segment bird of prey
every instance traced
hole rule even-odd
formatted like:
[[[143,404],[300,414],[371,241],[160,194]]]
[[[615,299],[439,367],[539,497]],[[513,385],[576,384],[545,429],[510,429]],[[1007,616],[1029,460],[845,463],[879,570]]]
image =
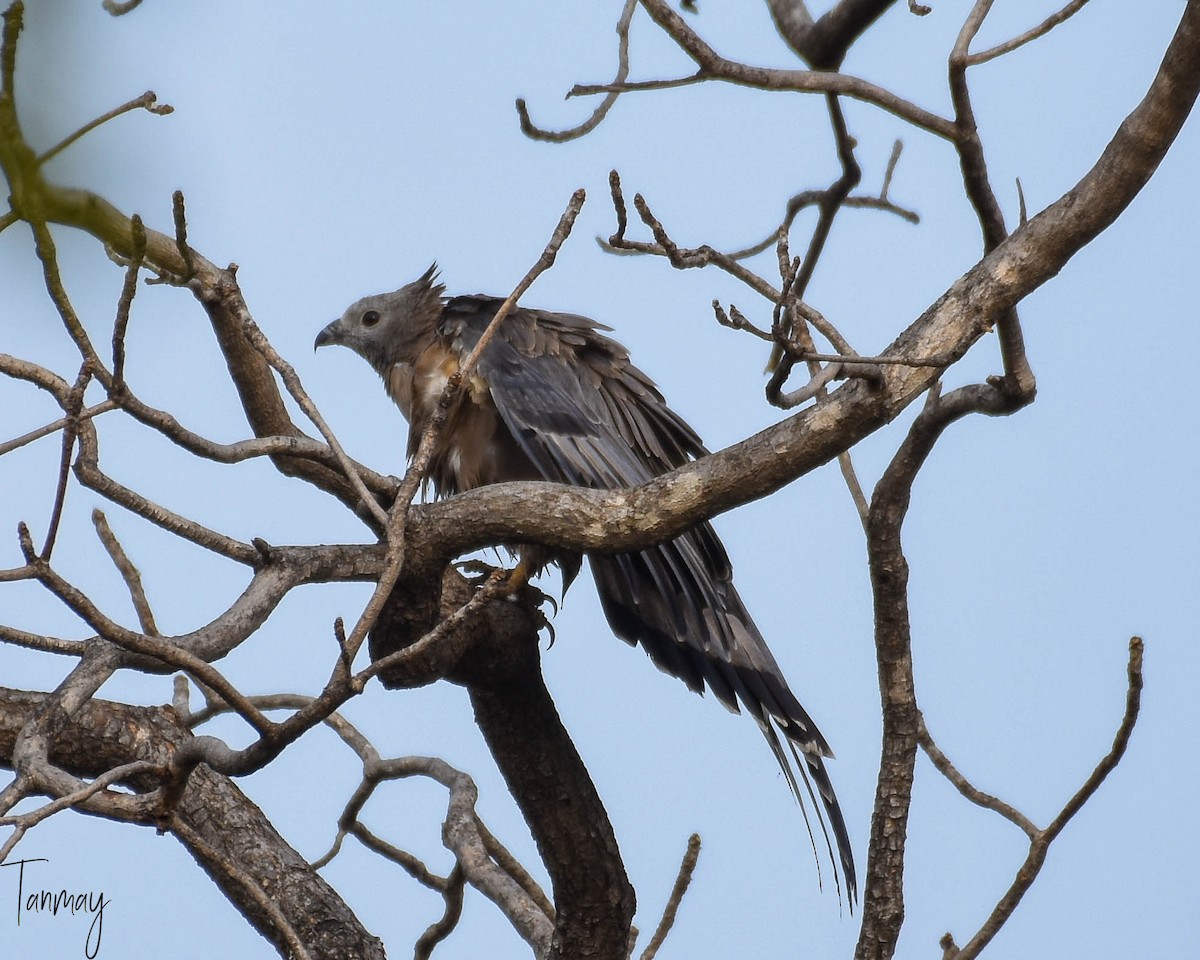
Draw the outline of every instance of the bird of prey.
[[[582,316],[518,307],[503,320],[449,412],[430,461],[428,475],[438,495],[449,495],[487,484],[519,480],[543,480],[599,489],[638,486],[707,452],[695,431],[668,407],[652,381],[630,362],[626,348],[601,332],[612,329]],[[847,830],[824,763],[833,751],[791,689],[734,587],[730,561],[712,526],[705,522],[669,542],[635,553],[588,556],[603,609],[614,632],[630,644],[640,644],[656,665],[701,694],[706,686],[730,710],[744,709],[758,723],[803,810],[804,803],[785,743],[812,799],[814,783],[828,815],[840,861],[852,904],[856,895],[855,869]],[[503,299],[481,295],[446,297],[435,266],[399,290],[361,298],[317,335],[314,346],[345,345],[369,362],[410,424],[408,455],[413,456],[447,382],[498,311]],[[522,547],[522,566],[539,568],[552,561],[562,567],[565,590],[581,567],[577,553]]]

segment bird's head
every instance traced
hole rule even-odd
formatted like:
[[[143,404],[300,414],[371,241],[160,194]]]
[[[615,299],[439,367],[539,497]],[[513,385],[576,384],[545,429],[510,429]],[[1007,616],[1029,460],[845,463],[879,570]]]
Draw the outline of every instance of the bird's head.
[[[442,310],[443,285],[437,282],[437,265],[433,264],[421,277],[393,292],[364,297],[350,306],[341,317],[324,327],[315,339],[314,349],[331,344],[346,346],[364,358],[383,376],[397,363],[414,363],[422,349],[429,344]]]

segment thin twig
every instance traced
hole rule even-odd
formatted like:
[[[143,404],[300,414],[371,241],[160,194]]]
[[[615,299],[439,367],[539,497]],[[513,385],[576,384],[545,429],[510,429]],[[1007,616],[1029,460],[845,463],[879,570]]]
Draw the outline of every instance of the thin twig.
[[[4,861],[23,836],[33,827],[55,814],[64,810],[80,806],[111,786],[141,774],[160,770],[157,764],[150,761],[135,761],[111,769],[68,794],[57,798],[30,812],[18,815],[0,816],[0,827],[15,827],[14,832],[0,848],[0,862]]]
[[[63,417],[11,440],[0,443],[0,457],[37,440],[62,430],[73,420],[80,423],[120,407],[119,401],[107,399],[91,407],[81,410],[77,416],[71,417]]]
[[[666,79],[598,84],[576,84],[566,95],[567,99],[604,93],[610,96],[616,96],[623,93],[673,89],[696,84],[713,78],[701,71],[688,76]]]
[[[1128,683],[1125,710],[1110,750],[1101,760],[1084,783],[1047,827],[1033,836],[1029,852],[1011,884],[978,932],[960,949],[955,946],[953,938],[949,933],[941,941],[947,960],[974,960],[995,936],[1011,916],[1040,873],[1051,845],[1067,824],[1094,795],[1106,778],[1119,763],[1126,750],[1140,711],[1143,676],[1144,643],[1140,637],[1130,639],[1127,669]]]
[[[95,508],[92,513],[92,520],[98,536],[126,584],[143,632],[150,636],[156,637],[160,636],[150,604],[144,590],[139,570],[130,559],[112,530],[103,512]]]
[[[925,723],[923,715],[918,711],[917,739],[920,745],[936,768],[967,800],[976,805],[993,811],[1016,825],[1033,840],[1040,832],[1038,827],[1017,809],[1004,801],[975,787],[954,765],[934,741]]]
[[[185,271],[182,279],[186,281],[191,279],[195,274],[195,266],[192,251],[187,240],[187,225],[184,195],[181,190],[175,190],[172,195],[172,209],[175,232],[175,242],[176,248],[185,266]]]
[[[153,114],[163,116],[171,114],[175,109],[169,104],[159,104],[154,91],[148,91],[143,94],[89,122],[38,157],[35,163],[39,166],[43,165],[94,129],[123,114],[138,109],[144,109]]]
[[[91,372],[107,391],[111,386],[112,381],[69,299],[58,267],[56,246],[46,222],[32,218],[29,223],[35,239],[35,250],[43,268],[43,276],[47,291],[63,323],[85,362],[91,364]]]
[[[382,527],[387,527],[388,517],[376,498],[369,491],[354,461],[349,457],[315,404],[304,388],[300,378],[292,365],[279,355],[247,312],[243,318],[243,328],[248,340],[273,369],[277,371],[289,393],[322,435],[362,502]]]
[[[1046,34],[1052,29],[1074,15],[1086,4],[1089,0],[1072,0],[1061,9],[1048,17],[1038,25],[1011,39],[979,53],[968,55],[967,66],[973,66],[1000,57]]]
[[[690,25],[673,8],[669,0],[641,0],[643,7],[652,18],[698,66],[698,77],[748,85],[767,90],[792,90],[804,92],[819,92],[846,96],[874,104],[921,128],[951,140],[955,132],[953,122],[904,100],[887,90],[859,78],[831,71],[777,70],[742,64],[722,57],[694,31]]]
[[[801,320],[793,306],[802,302],[832,229],[832,225],[850,192],[861,181],[861,169],[854,155],[854,140],[847,127],[841,104],[836,96],[828,95],[826,99],[831,125],[834,132],[841,172],[837,180],[824,192],[819,204],[818,220],[799,268],[787,288],[788,305],[794,309],[785,309],[781,330],[784,337],[792,337],[792,326]],[[783,341],[773,349],[767,365],[772,371],[782,358]],[[767,389],[767,400],[773,403],[778,394],[779,385],[773,377]],[[811,343],[802,342],[807,336],[806,331],[800,330],[801,348],[811,350]],[[810,363],[810,375],[817,373]]]
[[[558,143],[565,142],[582,137],[598,126],[618,99],[619,91],[613,91],[608,93],[589,118],[577,126],[561,131],[551,131],[536,126],[530,118],[525,100],[520,98],[515,101],[522,132],[533,139]],[[629,31],[632,17],[637,5],[637,0],[626,0],[626,4],[618,21],[616,31],[619,38],[618,57],[618,67],[613,83],[619,86],[627,80],[629,69]]]
[[[133,300],[136,294],[138,274],[144,260],[146,245],[146,232],[140,216],[133,214],[131,220],[132,252],[126,270],[122,290],[118,302],[112,338],[113,360],[113,377],[114,391],[124,392],[125,339]]]
[[[35,564],[35,579],[101,636],[116,646],[129,651],[154,658],[173,667],[187,672],[212,689],[224,699],[263,737],[271,734],[275,726],[213,666],[195,654],[167,640],[126,629],[110,619],[81,591],[56,572],[45,559],[39,558]]]
[[[0,43],[0,91],[9,96],[13,96],[17,41],[23,26],[24,4],[18,0],[6,9],[3,15],[4,24],[2,39]]]
[[[619,179],[610,176],[610,185],[613,190],[614,206],[617,211],[620,234],[614,234],[608,241],[612,247],[623,252],[635,252],[666,257],[677,270],[716,266],[743,282],[772,303],[777,301],[780,294],[770,283],[750,270],[741,263],[707,245],[690,249],[678,247],[651,210],[648,203],[641,194],[635,194],[634,203],[640,217],[655,237],[655,244],[629,240],[623,237],[624,202]]]
[[[990,253],[1009,236],[1004,217],[990,182],[983,146],[979,134],[967,80],[970,46],[992,8],[994,0],[977,0],[958,35],[948,61],[948,76],[957,132],[954,144],[959,156],[966,194],[978,217],[983,235],[984,253]],[[1027,356],[1019,315],[1015,305],[996,322],[996,330],[1004,372],[1002,386],[1017,402],[1030,403],[1036,394],[1036,380]]]
[[[46,537],[40,556],[41,561],[48,561],[53,551],[62,517],[70,472],[71,458],[79,432],[79,422],[75,414],[82,408],[84,392],[91,377],[90,365],[85,362],[66,399],[67,421],[62,437],[61,452],[56,490]]]
[[[694,832],[689,838],[687,848],[675,882],[659,924],[641,956],[641,960],[653,960],[674,924],[678,909],[689,886],[697,863],[701,847],[701,837]]]

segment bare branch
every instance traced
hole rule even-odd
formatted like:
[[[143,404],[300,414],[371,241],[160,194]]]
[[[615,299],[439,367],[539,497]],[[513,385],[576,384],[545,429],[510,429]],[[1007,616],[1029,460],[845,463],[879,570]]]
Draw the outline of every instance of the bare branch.
[[[14,832],[0,847],[0,864],[4,861],[28,831],[51,816],[64,810],[80,807],[87,801],[114,784],[122,783],[144,773],[155,772],[159,769],[157,765],[147,761],[135,761],[111,769],[75,790],[27,813],[16,815],[0,816],[0,827],[15,827]]]
[[[537,127],[530,119],[525,100],[520,98],[515,101],[522,132],[533,139],[557,143],[566,142],[584,136],[600,124],[620,95],[618,91],[609,92],[590,117],[581,124],[563,131],[552,131]],[[616,31],[619,39],[618,54],[618,68],[613,81],[614,86],[623,85],[628,77],[629,67],[629,31],[632,17],[637,5],[637,0],[627,0],[617,24]]]
[[[457,925],[461,917],[466,876],[461,866],[456,864],[450,875],[446,888],[442,891],[445,904],[445,910],[442,917],[426,929],[414,946],[414,960],[427,960],[436,946],[448,937]]]
[[[693,833],[689,839],[685,855],[681,863],[679,872],[660,921],[649,943],[641,955],[641,960],[653,960],[674,924],[678,909],[689,886],[697,863],[701,847],[701,840],[699,834]]]
[[[949,59],[949,84],[959,135],[954,143],[960,159],[966,193],[979,218],[984,238],[984,250],[991,252],[1009,236],[1003,215],[991,186],[966,79],[970,45],[991,9],[993,0],[978,0],[961,29]],[[996,321],[1004,372],[1003,385],[1006,391],[1024,402],[1031,402],[1036,393],[1036,381],[1026,353],[1019,316],[1015,306]]]
[[[779,292],[768,282],[735,260],[707,245],[692,249],[678,247],[652,212],[647,202],[641,194],[635,194],[634,204],[643,222],[651,229],[657,243],[652,244],[625,239],[626,209],[618,175],[613,171],[610,175],[610,184],[613,194],[614,208],[617,214],[618,230],[608,240],[610,247],[623,252],[636,252],[666,257],[676,269],[688,269],[714,265],[742,281],[772,303],[778,300]]]
[[[845,74],[819,71],[789,71],[749,66],[728,60],[718,54],[676,13],[667,0],[641,0],[643,6],[655,21],[698,65],[704,77],[767,90],[789,90],[842,95],[873,104],[917,126],[950,140],[956,135],[954,125],[944,118],[923,109],[874,84]]]
[[[974,787],[939,748],[927,729],[923,715],[918,711],[918,725],[917,732],[918,742],[938,771],[944,775],[967,800],[981,807],[994,811],[1017,826],[1032,839],[1041,831],[1018,810],[1005,802]]]
[[[36,634],[0,624],[0,641],[24,648],[41,652],[80,657],[86,653],[86,645],[83,641],[69,640]],[[7,579],[0,576],[0,581]]]
[[[170,104],[158,104],[156,94],[152,91],[148,91],[141,95],[89,122],[38,157],[36,162],[39,166],[43,165],[94,129],[123,114],[138,109],[142,109],[159,116],[170,115],[174,109]]]
[[[81,422],[96,417],[103,413],[119,408],[119,404],[112,400],[106,400],[94,406],[80,410],[75,418],[64,417],[52,422],[11,440],[0,443],[0,457],[41,438],[57,432],[65,428],[71,419]],[[7,362],[13,358],[0,354],[0,372],[4,372]]]
[[[118,303],[112,339],[113,355],[113,382],[115,390],[120,391],[124,388],[125,339],[133,300],[136,294],[138,274],[145,257],[146,237],[145,229],[140,217],[136,214],[131,217],[132,253],[126,271],[123,287]]]
[[[1014,38],[981,52],[969,55],[966,65],[973,66],[1000,57],[1048,33],[1051,29],[1065,21],[1082,9],[1089,0],[1072,0],[1061,9],[1048,17],[1039,24]]]
[[[784,308],[780,330],[783,337],[791,338],[794,324],[800,319],[795,308],[803,299],[829,236],[835,218],[849,193],[861,181],[861,170],[854,155],[854,141],[846,125],[841,105],[836,97],[827,95],[826,100],[832,128],[834,132],[841,171],[840,176],[825,192],[820,203],[818,220],[799,268],[785,286],[786,299],[779,302]],[[777,377],[773,377],[767,388],[767,398],[770,403],[777,397],[781,383]],[[767,365],[773,371],[782,358],[782,347],[775,346]],[[808,335],[806,330],[799,328],[801,349],[812,350],[812,342],[805,342]],[[815,365],[809,364],[810,375],[817,373]]]
[[[49,559],[53,551],[64,508],[71,460],[79,430],[79,423],[75,416],[82,407],[84,393],[91,376],[90,365],[85,362],[75,383],[67,394],[64,408],[67,412],[67,424],[62,436],[61,451],[55,494],[46,536],[39,558],[44,561]]]
[[[98,536],[126,584],[143,632],[150,637],[160,636],[152,610],[142,584],[140,572],[127,555],[119,541],[113,533],[103,512],[95,508],[92,513],[92,520]]]
[[[1143,666],[1144,644],[1140,637],[1130,639],[1127,670],[1128,682],[1125,710],[1110,750],[1047,828],[1032,834],[1029,853],[1019,869],[1013,882],[980,929],[962,949],[956,948],[950,933],[941,939],[947,960],[974,960],[994,937],[1011,916],[1043,867],[1050,846],[1073,816],[1088,802],[1123,757],[1139,714],[1143,681]]]
[[[345,474],[359,495],[362,502],[381,526],[386,527],[388,522],[387,514],[368,490],[352,459],[347,455],[331,429],[304,388],[295,368],[279,355],[248,314],[244,321],[247,339],[279,374],[290,394],[325,439]]]
[[[0,42],[0,92],[11,98],[14,93],[14,81],[17,41],[23,26],[24,4],[18,0],[6,9],[3,16],[4,24],[2,38]]]

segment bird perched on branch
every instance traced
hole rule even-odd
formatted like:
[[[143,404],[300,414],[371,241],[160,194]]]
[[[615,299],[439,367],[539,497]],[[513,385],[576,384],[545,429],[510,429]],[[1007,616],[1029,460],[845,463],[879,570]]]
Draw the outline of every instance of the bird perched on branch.
[[[601,332],[611,328],[580,316],[517,307],[504,319],[468,376],[437,439],[427,474],[439,496],[488,484],[520,480],[544,480],[601,489],[637,486],[708,452],[693,429],[668,407],[652,381],[629,361],[627,349]],[[811,800],[815,783],[828,816],[841,864],[852,905],[857,891],[849,836],[823,760],[833,752],[792,691],[734,587],[730,560],[712,527],[705,522],[673,540],[639,552],[588,556],[602,605],[614,633],[631,644],[641,644],[655,664],[701,694],[706,686],[730,710],[744,709],[757,722],[803,809],[804,802],[795,773],[798,769]],[[504,301],[484,295],[445,297],[434,267],[397,291],[362,298],[316,336],[315,347],[340,343],[368,360],[410,424],[408,454],[413,457],[449,377],[472,350]],[[521,548],[521,568],[532,574],[550,562],[562,567],[565,590],[581,567],[580,555],[537,546]]]

